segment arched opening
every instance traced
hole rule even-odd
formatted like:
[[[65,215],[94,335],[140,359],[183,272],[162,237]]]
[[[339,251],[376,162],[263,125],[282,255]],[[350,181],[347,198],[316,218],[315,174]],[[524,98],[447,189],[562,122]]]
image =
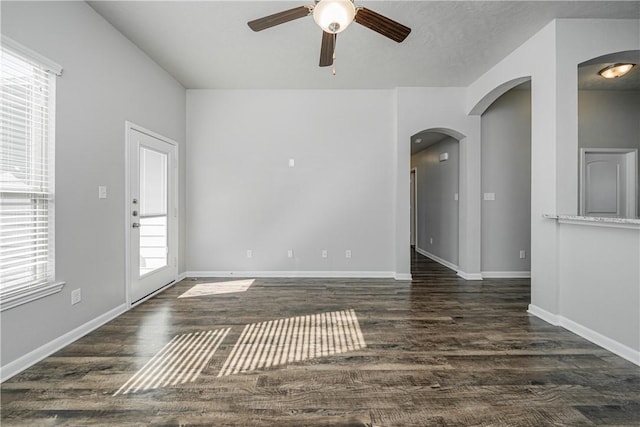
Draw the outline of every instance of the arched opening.
[[[625,74],[618,77],[607,76],[602,71],[617,64],[640,64],[640,50],[634,50],[607,54],[578,64],[578,155],[579,175],[578,196],[579,206],[578,211],[580,215],[605,217],[636,218],[640,213],[640,198],[637,193],[640,186],[640,176],[638,172],[638,153],[640,149],[640,126],[637,121],[640,116],[640,65],[635,65]]]
[[[411,231],[412,260],[417,261],[416,257],[427,257],[458,273],[459,253],[459,219],[460,151],[459,142],[465,136],[457,131],[445,128],[430,128],[411,135],[411,177],[410,181]],[[412,262],[411,276],[418,279],[428,263]]]

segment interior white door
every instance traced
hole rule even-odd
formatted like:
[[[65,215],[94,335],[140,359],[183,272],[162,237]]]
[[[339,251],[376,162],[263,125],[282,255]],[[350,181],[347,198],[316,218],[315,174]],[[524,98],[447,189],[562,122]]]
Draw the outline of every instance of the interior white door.
[[[586,151],[583,155],[582,175],[582,210],[584,215],[591,216],[614,217],[635,217],[636,193],[635,184],[636,180],[635,153]]]
[[[130,229],[129,291],[131,304],[136,302],[174,282],[177,277],[177,213],[175,176],[176,154],[176,145],[135,129],[129,128],[130,196]]]

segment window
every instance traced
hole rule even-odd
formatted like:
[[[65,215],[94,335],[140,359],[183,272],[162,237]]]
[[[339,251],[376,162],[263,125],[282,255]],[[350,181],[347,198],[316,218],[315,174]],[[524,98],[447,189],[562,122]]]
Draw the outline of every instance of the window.
[[[0,309],[5,310],[59,291],[64,284],[55,282],[53,250],[54,188],[54,115],[55,77],[62,72],[59,66],[3,36],[1,41],[0,82],[0,102],[1,106],[0,125],[1,144],[0,149]]]

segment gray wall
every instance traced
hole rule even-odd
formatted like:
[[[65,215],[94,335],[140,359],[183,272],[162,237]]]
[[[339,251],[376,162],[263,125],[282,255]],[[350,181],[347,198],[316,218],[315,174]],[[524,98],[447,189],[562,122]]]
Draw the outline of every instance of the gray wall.
[[[187,95],[188,184],[187,267],[191,274],[216,274],[329,275],[342,272],[389,275],[394,269],[394,160],[393,91],[377,90],[218,91],[214,90],[188,90]],[[345,257],[346,249],[353,251],[350,260]],[[288,167],[289,159],[295,159],[295,168]],[[322,249],[328,250],[328,258],[321,258]],[[248,249],[253,251],[252,259],[245,256]],[[287,250],[293,250],[295,256],[287,258]]]
[[[578,142],[580,148],[631,148],[640,149],[640,91],[622,91],[580,90],[578,94]]]
[[[632,148],[640,150],[640,91],[621,91],[583,90],[578,92],[578,143],[580,148]],[[640,198],[639,196],[637,212],[640,216]],[[638,179],[638,187],[640,190],[640,173]]]
[[[481,120],[482,131],[482,193],[495,193],[495,201],[482,201],[482,272],[530,272],[531,222],[531,90],[512,89],[496,100],[484,113]],[[519,259],[520,250],[526,250],[526,259]]]
[[[125,303],[125,161],[125,119],[180,142],[180,155],[184,161],[185,119],[185,89],[99,16],[85,2],[25,2],[15,3],[2,1],[2,33],[58,63],[64,68],[63,76],[57,78],[55,240],[56,278],[67,283],[62,292],[1,313],[2,365],[6,364]],[[70,292],[77,288],[82,288],[82,303],[70,306]],[[107,185],[109,198],[100,200],[97,196],[97,185]],[[184,250],[180,254],[180,271],[184,270]],[[180,181],[184,191],[184,179]]]
[[[432,145],[412,156],[411,161],[412,167],[417,168],[417,249],[422,250],[454,265],[458,266],[458,246],[459,202],[455,200],[455,194],[459,192],[459,142],[453,138],[449,137],[444,140]],[[448,153],[449,160],[440,162],[439,158],[441,153]]]

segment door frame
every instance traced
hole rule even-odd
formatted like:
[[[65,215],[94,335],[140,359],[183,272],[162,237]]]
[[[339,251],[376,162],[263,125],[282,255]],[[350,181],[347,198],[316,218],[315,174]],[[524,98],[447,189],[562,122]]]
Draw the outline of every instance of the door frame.
[[[579,169],[579,215],[584,215],[586,209],[585,190],[585,168],[586,156],[591,153],[606,154],[622,154],[631,156],[632,160],[627,166],[633,166],[633,171],[628,167],[628,173],[635,173],[635,178],[632,183],[634,188],[630,189],[627,185],[627,195],[633,195],[634,203],[631,210],[638,216],[638,210],[637,206],[638,200],[638,149],[630,148],[580,148]],[[629,210],[629,199],[627,199],[627,205],[624,209]]]
[[[417,167],[412,167],[410,170],[410,175],[413,174],[413,189],[414,193],[413,195],[414,205],[410,208],[413,210],[414,220],[413,228],[414,230],[414,247],[416,248],[420,247],[418,245],[418,180],[417,182],[418,175],[418,171]]]
[[[125,291],[126,305],[130,308],[141,303],[163,291],[177,282],[179,274],[177,268],[177,259],[179,248],[179,226],[180,222],[179,213],[179,175],[178,171],[179,159],[179,144],[173,140],[129,121],[125,121],[125,179],[124,218],[125,240]],[[130,206],[131,198],[131,160],[130,151],[132,142],[130,136],[132,130],[140,132],[169,144],[173,146],[174,154],[173,165],[168,165],[173,171],[174,180],[173,185],[175,190],[172,199],[171,206],[174,212],[170,212],[170,216],[175,217],[176,226],[174,234],[170,235],[169,247],[175,247],[176,276],[170,285],[164,286],[143,298],[134,302],[131,301],[131,264],[130,260],[131,254],[131,238],[130,231],[132,219]]]

